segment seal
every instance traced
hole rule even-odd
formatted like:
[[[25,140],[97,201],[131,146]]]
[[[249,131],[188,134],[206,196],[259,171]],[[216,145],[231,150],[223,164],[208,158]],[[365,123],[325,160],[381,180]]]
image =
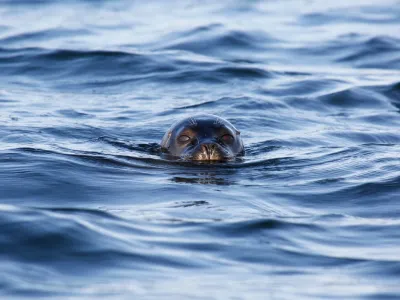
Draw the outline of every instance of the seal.
[[[174,159],[198,161],[226,161],[233,160],[235,157],[244,155],[244,148],[240,133],[230,122],[217,116],[209,114],[203,114],[185,118],[173,124],[169,130],[165,134],[161,142],[161,150],[167,159]]]

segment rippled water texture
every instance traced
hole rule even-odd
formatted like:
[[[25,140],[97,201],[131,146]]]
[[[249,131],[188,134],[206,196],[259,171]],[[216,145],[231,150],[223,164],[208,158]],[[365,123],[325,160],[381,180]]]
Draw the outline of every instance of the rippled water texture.
[[[2,0],[0,6],[0,294],[2,298],[104,299],[399,299],[400,292],[400,1],[388,1],[54,1]],[[213,113],[228,119],[241,131],[246,147],[246,156],[243,161],[207,165],[166,161],[159,156],[159,143],[166,129],[176,120],[196,113]]]

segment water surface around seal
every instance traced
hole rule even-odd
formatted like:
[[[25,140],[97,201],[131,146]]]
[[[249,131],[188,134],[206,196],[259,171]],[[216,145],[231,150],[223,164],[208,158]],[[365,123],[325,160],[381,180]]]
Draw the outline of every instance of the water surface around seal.
[[[100,299],[398,299],[400,294],[400,1],[224,1],[216,3],[211,1],[20,1],[0,1],[0,294],[2,298]],[[246,147],[246,156],[240,161],[212,164],[167,161],[160,157],[158,143],[171,124],[178,119],[200,113],[216,114],[229,120],[239,129]]]

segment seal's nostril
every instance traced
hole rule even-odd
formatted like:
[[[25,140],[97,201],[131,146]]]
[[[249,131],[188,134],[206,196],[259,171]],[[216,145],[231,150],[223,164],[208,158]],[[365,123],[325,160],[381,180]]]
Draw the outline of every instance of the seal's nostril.
[[[207,155],[209,152],[209,150],[208,145],[203,144],[202,146],[201,144],[201,148],[202,152],[206,153]]]

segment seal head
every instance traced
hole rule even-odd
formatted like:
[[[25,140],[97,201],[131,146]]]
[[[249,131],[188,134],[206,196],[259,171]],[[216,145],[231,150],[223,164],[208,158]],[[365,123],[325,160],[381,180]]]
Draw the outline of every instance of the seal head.
[[[231,123],[217,116],[208,114],[204,114],[186,118],[175,123],[171,127],[165,134],[161,142],[161,151],[165,153],[167,158],[198,161],[224,161],[231,160],[238,156],[244,155],[244,148],[240,133]]]

